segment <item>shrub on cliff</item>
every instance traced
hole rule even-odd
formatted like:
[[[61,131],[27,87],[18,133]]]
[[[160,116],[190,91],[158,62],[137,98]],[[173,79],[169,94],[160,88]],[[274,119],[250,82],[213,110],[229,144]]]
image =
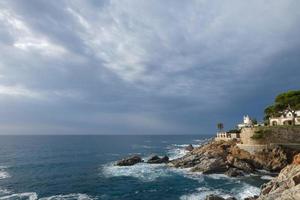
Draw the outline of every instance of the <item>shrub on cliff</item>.
[[[256,140],[266,138],[267,135],[271,133],[271,130],[267,129],[260,129],[256,130],[251,138],[252,139]]]

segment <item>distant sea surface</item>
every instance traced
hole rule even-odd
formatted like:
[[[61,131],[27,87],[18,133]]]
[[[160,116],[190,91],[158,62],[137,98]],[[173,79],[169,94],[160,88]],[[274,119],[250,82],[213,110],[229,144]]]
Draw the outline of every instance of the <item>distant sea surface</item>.
[[[188,144],[199,145],[208,140],[211,136],[185,135],[183,136],[0,136],[0,200],[13,199],[28,199],[33,200],[37,199],[50,200],[76,199],[125,200],[176,200],[203,199],[207,195],[213,193],[226,197],[233,196],[239,199],[259,193],[259,186],[269,179],[269,175],[252,175],[241,178],[229,178],[221,174],[203,175],[199,173],[191,173],[187,170],[169,168],[164,165],[152,165],[143,163],[128,167],[120,167],[114,166],[114,162],[131,154],[140,154],[146,161],[152,154],[163,155],[168,155],[171,159],[182,156],[186,153],[184,149]]]

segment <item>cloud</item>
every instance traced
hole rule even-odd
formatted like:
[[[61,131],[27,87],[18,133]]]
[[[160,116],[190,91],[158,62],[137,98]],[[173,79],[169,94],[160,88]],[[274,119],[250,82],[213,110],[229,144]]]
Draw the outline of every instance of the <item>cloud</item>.
[[[202,129],[212,131],[216,121],[229,119],[226,122],[232,126],[243,112],[261,116],[263,107],[279,92],[290,89],[295,89],[300,83],[299,55],[300,43],[300,26],[299,2],[295,0],[263,1],[256,0],[248,2],[234,0],[226,1],[193,0],[188,2],[179,1],[143,1],[137,0],[119,1],[115,0],[87,1],[78,0],[61,2],[38,0],[30,0],[23,2],[16,0],[0,1],[0,55],[0,95],[6,98],[0,98],[1,104],[7,106],[2,112],[8,119],[2,126],[23,120],[23,116],[17,111],[26,107],[28,126],[34,127],[44,123],[43,127],[61,127],[62,132],[74,130],[68,128],[80,123],[79,131],[89,130],[93,132],[105,127],[105,131],[112,133],[152,132],[195,133]],[[43,117],[38,119],[34,111],[39,106],[40,114],[51,113],[51,118]],[[257,103],[257,95],[266,100]]]

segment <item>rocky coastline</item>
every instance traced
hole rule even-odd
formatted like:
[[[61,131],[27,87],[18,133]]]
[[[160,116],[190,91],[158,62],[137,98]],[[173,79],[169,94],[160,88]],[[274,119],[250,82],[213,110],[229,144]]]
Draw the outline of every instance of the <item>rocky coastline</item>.
[[[161,157],[154,155],[146,162],[150,164],[157,164],[166,163],[169,167],[180,168],[188,168],[192,172],[201,172],[205,174],[222,173],[228,176],[233,177],[243,176],[247,174],[255,173],[262,170],[279,173],[279,175],[271,181],[261,187],[261,194],[258,196],[246,198],[249,200],[258,199],[258,200],[289,199],[300,199],[300,151],[290,149],[280,146],[274,147],[253,153],[253,154],[241,149],[237,145],[237,141],[219,141],[211,140],[199,147],[188,146],[186,155],[177,159],[169,160],[168,156]],[[135,155],[121,160],[116,163],[116,165],[123,166],[129,166],[140,162],[144,162],[140,157]],[[210,200],[221,200],[225,199],[214,195],[210,195],[205,199]]]

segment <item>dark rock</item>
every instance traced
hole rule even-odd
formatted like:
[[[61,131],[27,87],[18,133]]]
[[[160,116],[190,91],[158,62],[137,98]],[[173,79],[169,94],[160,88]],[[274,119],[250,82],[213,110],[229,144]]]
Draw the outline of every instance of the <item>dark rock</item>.
[[[227,170],[227,166],[225,162],[222,158],[211,158],[203,157],[205,158],[201,160],[201,162],[192,168],[191,171],[196,172],[203,172],[204,174],[219,173],[225,172]]]
[[[154,156],[153,156],[146,162],[150,164],[154,164],[167,163],[169,161],[169,157],[167,156],[162,157],[162,158],[156,155]]]
[[[225,200],[225,199],[219,196],[211,194],[211,195],[206,196],[205,200]]]
[[[234,197],[228,197],[230,198],[226,198],[226,200],[238,200]]]
[[[255,195],[255,196],[245,198],[244,200],[254,200],[258,199],[258,196]]]
[[[229,168],[225,173],[225,175],[232,177],[243,176],[244,175],[242,171],[236,168]]]
[[[190,151],[191,151],[195,148],[190,144],[185,148],[185,150]]]
[[[244,171],[244,172],[249,173],[253,172],[254,171],[254,167],[249,163],[244,160],[241,160],[237,158],[235,158],[232,164],[234,167]]]
[[[140,156],[134,155],[135,156],[131,156],[118,161],[117,161],[116,165],[121,166],[130,166],[138,163],[143,162],[143,161]]]

